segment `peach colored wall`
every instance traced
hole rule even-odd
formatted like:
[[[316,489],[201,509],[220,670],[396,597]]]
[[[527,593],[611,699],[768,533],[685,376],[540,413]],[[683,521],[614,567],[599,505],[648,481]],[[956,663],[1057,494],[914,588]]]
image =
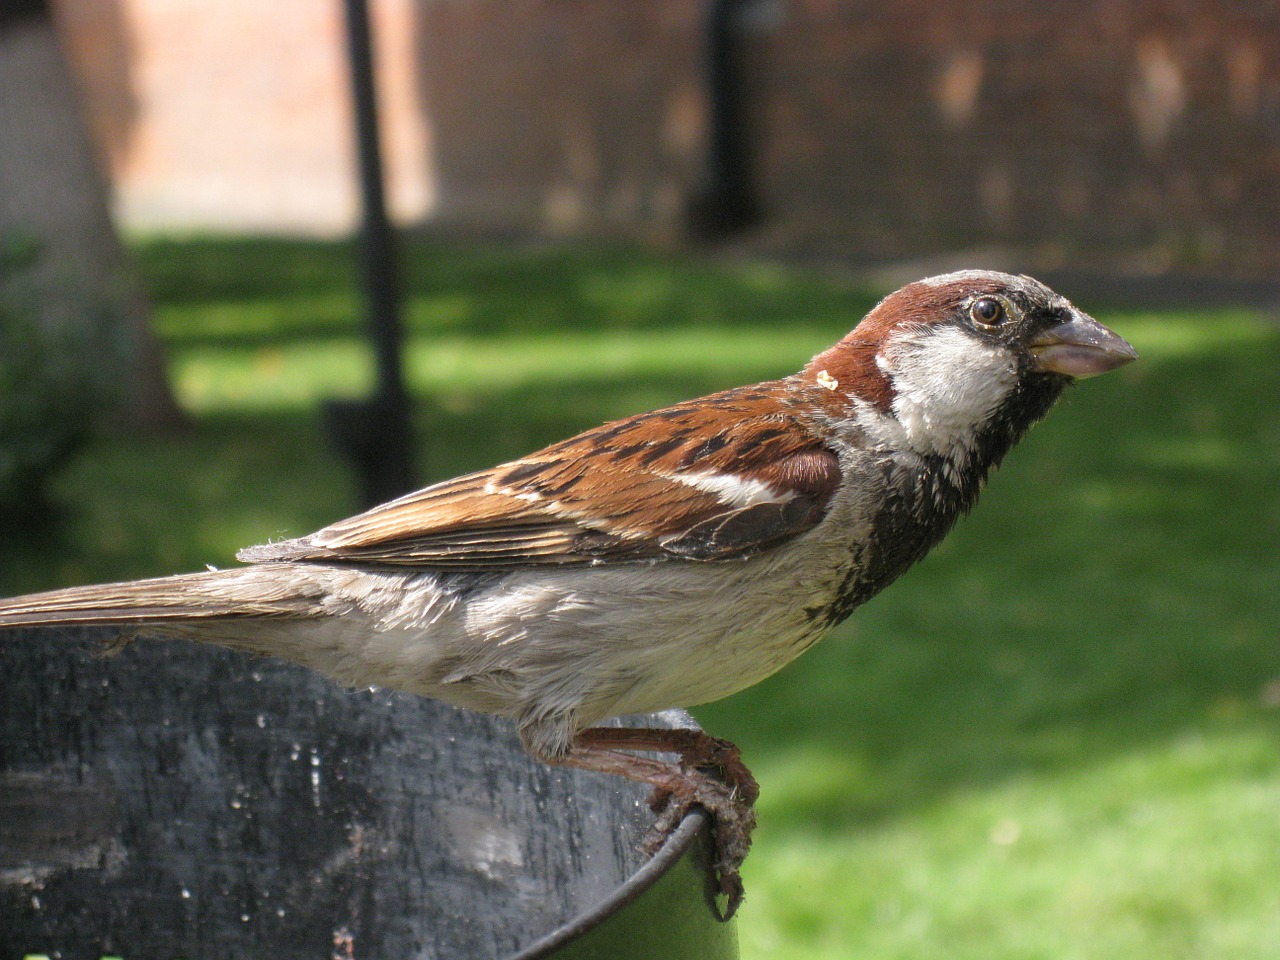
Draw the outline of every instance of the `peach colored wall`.
[[[114,183],[116,212],[125,224],[137,228],[300,230],[330,233],[349,229],[356,215],[350,107],[340,0],[54,0],[57,23],[83,90],[90,119]],[[428,131],[416,100],[411,0],[373,0],[384,144],[392,209],[401,219],[420,219],[433,203]]]

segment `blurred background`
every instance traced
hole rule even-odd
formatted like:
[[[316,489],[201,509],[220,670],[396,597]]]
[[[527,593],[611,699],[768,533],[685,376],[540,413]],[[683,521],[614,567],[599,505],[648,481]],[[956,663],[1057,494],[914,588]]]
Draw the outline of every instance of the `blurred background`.
[[[600,422],[728,386],[786,374],[845,333],[883,293],[920,276],[969,265],[1033,273],[1134,342],[1142,362],[1075,389],[994,478],[981,506],[934,555],[799,662],[757,688],[694,712],[709,731],[737,741],[762,782],[761,817],[740,928],[746,958],[1274,958],[1280,938],[1280,505],[1280,8],[1228,0],[1014,3],[823,0],[369,0],[385,203],[396,239],[373,258],[393,267],[372,285],[357,229],[380,220],[361,193],[346,20],[340,0],[6,0],[0,29],[0,594],[227,564],[238,546],[304,533],[351,513],[370,497],[370,462],[406,440],[400,483],[425,483],[510,458]],[[375,303],[388,295],[399,332],[387,337]],[[406,422],[384,436],[359,417],[371,414]]]

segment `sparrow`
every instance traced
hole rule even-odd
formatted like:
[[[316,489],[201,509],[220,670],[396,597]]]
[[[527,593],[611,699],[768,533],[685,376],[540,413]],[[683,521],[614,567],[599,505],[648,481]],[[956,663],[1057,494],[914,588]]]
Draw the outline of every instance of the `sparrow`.
[[[712,702],[757,683],[785,666],[928,553],[973,505],[989,473],[1073,381],[1110,371],[1138,357],[1127,342],[1032,277],[968,269],[911,283],[882,300],[848,335],[789,377],[729,390],[600,426],[508,463],[435,484],[302,537],[244,549],[241,567],[106,585],[77,587],[0,601],[0,627],[114,623],[133,634],[183,638],[297,662],[350,687],[381,686],[512,719],[528,753],[545,762],[614,774],[651,784],[658,817],[647,844],[654,850],[695,804],[711,812],[716,841],[715,880],[729,918],[744,897],[739,869],[749,849],[758,787],[733,744],[698,731],[598,726],[608,718]]]

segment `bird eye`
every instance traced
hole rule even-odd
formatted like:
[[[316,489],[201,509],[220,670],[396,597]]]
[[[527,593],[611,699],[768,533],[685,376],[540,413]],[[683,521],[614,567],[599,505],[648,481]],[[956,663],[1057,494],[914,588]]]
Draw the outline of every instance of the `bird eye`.
[[[993,326],[1005,320],[1005,311],[1003,306],[998,300],[991,298],[979,298],[970,305],[970,316],[978,323],[985,326]]]

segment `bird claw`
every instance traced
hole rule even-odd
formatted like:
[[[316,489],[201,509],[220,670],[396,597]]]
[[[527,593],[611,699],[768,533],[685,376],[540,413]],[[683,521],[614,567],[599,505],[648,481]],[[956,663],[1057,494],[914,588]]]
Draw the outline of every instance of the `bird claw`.
[[[734,915],[745,896],[740,871],[751,845],[756,816],[753,806],[758,791],[748,773],[748,783],[730,782],[732,768],[711,767],[727,775],[724,780],[717,778],[706,767],[681,767],[681,777],[670,785],[656,788],[650,798],[649,805],[659,816],[642,843],[641,850],[650,857],[663,845],[693,807],[701,807],[709,815],[714,847],[711,866],[717,893],[728,898],[724,910],[716,909],[720,920],[727,921]]]
[[[648,801],[657,818],[639,849],[652,857],[676,831],[692,807],[701,807],[709,816],[714,847],[711,868],[717,893],[728,898],[724,911],[716,910],[720,920],[728,920],[735,914],[744,897],[740,868],[750,848],[756,817],[753,806],[759,794],[758,784],[743,762],[737,747],[727,740],[711,737],[697,729],[591,728],[580,732],[568,753],[544,757],[549,762],[623,776],[651,784],[655,788]],[[675,754],[681,759],[674,764],[652,757],[636,755],[645,752]]]

